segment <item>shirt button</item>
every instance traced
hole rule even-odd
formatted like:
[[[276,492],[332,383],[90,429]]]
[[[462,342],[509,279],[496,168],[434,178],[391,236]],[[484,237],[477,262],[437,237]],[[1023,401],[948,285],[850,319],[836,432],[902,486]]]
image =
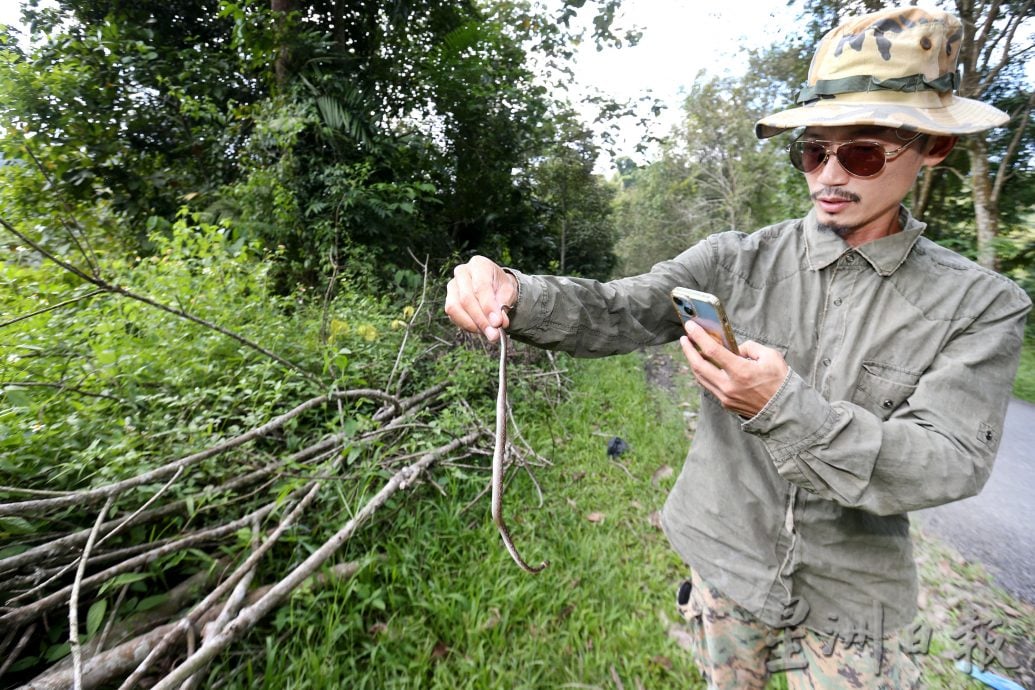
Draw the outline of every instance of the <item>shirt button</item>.
[[[855,255],[853,254],[848,254],[845,259],[847,263],[851,264],[855,262]]]
[[[837,306],[841,306],[842,302],[842,299],[840,298],[836,298],[833,302],[834,305]]]
[[[890,409],[894,406],[894,402],[893,401],[889,399],[885,399],[882,403],[882,407],[885,409]]]
[[[821,363],[825,366],[830,366],[831,362],[831,358],[824,358]]]

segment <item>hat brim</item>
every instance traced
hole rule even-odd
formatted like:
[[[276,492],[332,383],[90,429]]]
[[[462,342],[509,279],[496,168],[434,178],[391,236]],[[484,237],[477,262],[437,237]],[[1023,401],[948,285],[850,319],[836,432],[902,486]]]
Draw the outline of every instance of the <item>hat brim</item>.
[[[755,126],[756,136],[762,140],[788,130],[807,126],[826,127],[865,125],[898,128],[935,135],[959,135],[972,134],[1005,124],[1009,119],[1009,115],[994,107],[979,101],[948,95],[937,97],[937,101],[920,106],[916,103],[917,94],[861,94],[846,94],[778,112],[758,121]]]

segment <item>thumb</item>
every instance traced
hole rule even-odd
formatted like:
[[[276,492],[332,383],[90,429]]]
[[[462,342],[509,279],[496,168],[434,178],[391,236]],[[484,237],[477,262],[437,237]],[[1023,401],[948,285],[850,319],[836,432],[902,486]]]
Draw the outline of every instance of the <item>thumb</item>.
[[[749,359],[756,360],[760,359],[773,350],[752,340],[749,340],[738,344],[738,349],[741,355]]]

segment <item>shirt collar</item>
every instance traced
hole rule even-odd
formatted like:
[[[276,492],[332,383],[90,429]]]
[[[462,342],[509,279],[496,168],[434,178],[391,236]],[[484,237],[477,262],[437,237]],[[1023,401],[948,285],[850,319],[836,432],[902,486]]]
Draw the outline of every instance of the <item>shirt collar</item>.
[[[915,219],[905,207],[901,205],[899,220],[902,229],[897,233],[871,241],[853,249],[848,243],[834,233],[827,230],[820,230],[815,210],[811,210],[804,220],[804,236],[809,267],[813,270],[820,270],[830,265],[846,254],[854,251],[863,257],[879,275],[886,277],[892,275],[904,262],[925,228],[926,224]]]

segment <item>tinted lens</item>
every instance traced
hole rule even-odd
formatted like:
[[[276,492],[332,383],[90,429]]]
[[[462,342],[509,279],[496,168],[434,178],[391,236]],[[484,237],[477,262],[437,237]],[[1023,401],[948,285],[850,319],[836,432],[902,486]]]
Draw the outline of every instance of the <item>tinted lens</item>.
[[[885,163],[886,157],[883,147],[875,142],[861,142],[857,143],[847,143],[840,146],[837,151],[837,159],[847,172],[860,177],[867,177],[875,175],[880,172]]]
[[[836,156],[841,166],[850,174],[861,177],[868,177],[876,175],[883,169],[886,158],[883,146],[875,142],[848,142],[838,146]],[[824,143],[805,141],[795,141],[789,148],[790,159],[795,168],[808,174],[818,168],[827,158],[827,149]]]
[[[800,171],[807,173],[811,172],[815,169],[825,160],[826,154],[826,150],[824,146],[818,143],[805,141],[795,141],[791,146],[789,150],[791,162],[794,167]]]

